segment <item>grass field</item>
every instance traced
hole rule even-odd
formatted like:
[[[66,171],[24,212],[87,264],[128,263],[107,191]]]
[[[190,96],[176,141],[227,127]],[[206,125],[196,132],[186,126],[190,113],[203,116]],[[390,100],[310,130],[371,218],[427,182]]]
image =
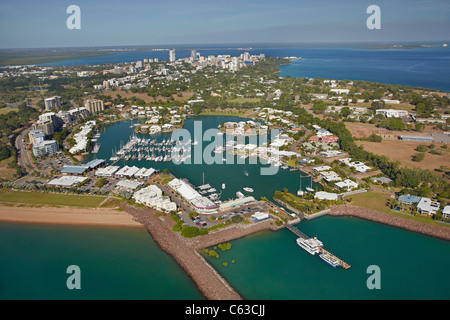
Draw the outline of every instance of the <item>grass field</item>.
[[[351,204],[357,206],[391,214],[400,217],[432,225],[443,226],[450,227],[446,224],[440,223],[431,219],[430,217],[419,215],[414,216],[409,214],[402,213],[397,211],[391,210],[386,204],[391,194],[382,192],[373,191],[363,193],[350,196],[348,197],[352,199]]]
[[[68,195],[60,194],[43,193],[37,192],[16,191],[4,192],[0,193],[0,203],[6,203],[29,204],[36,205],[59,206],[69,206],[87,208],[94,208],[98,206],[101,202],[105,200],[105,197],[101,196]]]
[[[241,117],[246,115],[246,112],[240,111],[221,110],[204,110],[199,114],[202,115],[208,115],[227,116],[241,116]]]
[[[124,201],[123,199],[113,198],[108,198],[106,201],[101,204],[100,208],[114,208],[119,207],[122,202]]]
[[[16,173],[16,169],[9,167],[9,163],[13,162],[15,158],[11,157],[10,158],[0,161],[0,177],[4,179],[10,180],[14,180]]]
[[[10,108],[4,107],[6,108],[1,108],[0,111],[0,115],[3,114],[10,113],[8,112],[14,111],[18,111],[18,108]]]

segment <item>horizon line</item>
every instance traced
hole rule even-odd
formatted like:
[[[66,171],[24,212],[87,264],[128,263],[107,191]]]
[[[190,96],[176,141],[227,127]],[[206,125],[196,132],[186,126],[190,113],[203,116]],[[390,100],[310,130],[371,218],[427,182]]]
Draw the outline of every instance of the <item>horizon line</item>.
[[[244,43],[196,43],[174,44],[139,44],[117,45],[87,46],[59,46],[37,47],[18,47],[0,48],[0,50],[31,50],[54,49],[85,49],[108,48],[135,48],[139,47],[146,48],[146,47],[151,48],[165,49],[174,48],[174,49],[181,48],[180,50],[187,50],[187,47],[204,47],[206,48],[216,46],[222,47],[227,46],[234,48],[259,47],[282,46],[339,46],[362,45],[391,45],[395,44],[434,45],[450,42],[450,40],[444,40],[422,41],[353,41],[331,42],[327,41],[307,42],[266,42]]]

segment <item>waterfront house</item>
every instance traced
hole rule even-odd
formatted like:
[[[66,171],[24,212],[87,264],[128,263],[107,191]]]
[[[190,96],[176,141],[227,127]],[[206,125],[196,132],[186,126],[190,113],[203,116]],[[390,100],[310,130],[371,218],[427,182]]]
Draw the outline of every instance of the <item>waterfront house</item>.
[[[421,200],[421,197],[408,194],[406,195],[401,195],[398,197],[398,201],[403,204],[410,206],[417,203]]]
[[[435,215],[440,208],[440,203],[436,201],[434,201],[429,198],[422,197],[420,201],[418,202],[417,207],[418,212],[422,214],[429,215]]]
[[[348,191],[358,187],[358,183],[353,181],[349,179],[346,179],[346,180],[338,182],[334,185],[341,189],[345,189]]]
[[[450,205],[445,206],[442,210],[442,216],[445,218],[450,218]]]
[[[332,193],[321,191],[317,192],[316,192],[314,196],[315,199],[324,200],[336,201],[338,199],[338,195],[336,193]]]

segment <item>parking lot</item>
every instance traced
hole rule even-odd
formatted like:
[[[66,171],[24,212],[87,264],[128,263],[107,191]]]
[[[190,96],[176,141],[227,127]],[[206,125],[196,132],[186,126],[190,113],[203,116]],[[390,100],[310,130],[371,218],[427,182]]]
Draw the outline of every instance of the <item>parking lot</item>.
[[[214,214],[199,214],[195,217],[189,217],[188,213],[179,214],[180,218],[184,221],[186,225],[191,226],[195,226],[201,228],[207,228],[218,224],[223,223],[227,220],[231,219],[236,216],[241,216],[243,219],[250,216],[257,212],[267,212],[272,209],[268,204],[262,201],[257,201],[232,208],[228,210]],[[211,220],[212,216],[216,219]]]

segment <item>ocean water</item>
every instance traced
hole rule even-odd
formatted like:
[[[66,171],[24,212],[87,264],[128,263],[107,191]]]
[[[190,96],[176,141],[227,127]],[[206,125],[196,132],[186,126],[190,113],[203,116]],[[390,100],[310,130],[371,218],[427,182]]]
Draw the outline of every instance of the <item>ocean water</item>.
[[[127,228],[47,225],[31,224],[0,223],[0,300],[81,299],[119,299],[186,300],[204,299],[193,282],[170,256],[163,252],[143,228]],[[71,290],[67,288],[66,281],[71,274],[65,273],[70,265],[79,265],[81,273],[81,290]]]
[[[245,299],[284,300],[412,300],[420,299],[428,300],[448,300],[450,296],[450,280],[446,274],[450,265],[450,243],[423,235],[355,218],[351,218],[324,216],[310,221],[303,221],[296,227],[309,236],[315,236],[324,243],[325,248],[351,265],[350,269],[333,268],[319,258],[308,253],[296,244],[296,235],[286,229],[277,232],[267,231],[233,241],[231,249],[223,252],[217,247],[219,258],[206,256],[208,260]],[[372,271],[368,271],[368,266],[378,266],[380,271],[380,289],[368,289],[367,279],[372,275]]]
[[[316,236],[325,243],[325,248],[351,264],[351,269],[332,268],[316,256],[312,256],[296,245],[295,235],[286,230],[275,232],[267,231],[233,241],[231,250],[224,252],[218,251],[221,257],[207,259],[246,299],[415,299],[448,300],[450,296],[450,284],[447,271],[450,266],[450,242],[354,218],[321,217],[315,220],[303,222],[297,227],[309,236]],[[190,280],[171,258],[162,252],[144,230],[129,229],[7,224],[1,223],[0,228],[0,299],[201,299],[201,295]],[[251,54],[263,53],[269,56],[300,56],[304,58],[281,68],[281,76],[361,80],[450,90],[450,48],[430,48],[399,50],[375,50],[359,47],[275,47],[271,48],[252,48]],[[300,180],[304,189],[310,183],[308,178],[300,179],[301,172],[280,169],[275,176],[259,176],[259,170],[263,165],[176,165],[172,163],[150,163],[135,161],[117,163],[161,169],[167,168],[178,177],[188,179],[196,186],[208,182],[219,191],[222,183],[227,183],[221,199],[234,198],[234,193],[246,186],[253,188],[255,198],[272,195],[274,191],[287,187],[292,193],[299,189]],[[168,59],[168,52],[121,52],[108,56],[51,63],[46,65],[74,65],[130,62],[150,58]],[[102,129],[101,146],[97,158],[109,159],[114,148],[119,149],[121,141],[125,144],[134,129],[128,128],[132,122],[118,122]],[[82,291],[68,291],[65,285],[68,276],[64,270],[71,264],[80,265],[82,273]],[[366,283],[368,277],[367,268],[372,265],[379,266],[381,274],[381,290],[368,290]],[[225,121],[237,121],[232,117],[200,117],[204,128],[212,128]],[[198,50],[203,55],[230,54],[234,56],[245,51],[220,48],[216,50]],[[190,56],[190,50],[177,50],[177,57]],[[186,121],[186,128],[192,131],[194,118]],[[168,138],[171,134],[162,134],[159,139]],[[226,268],[222,262],[229,262]]]
[[[353,266],[348,271],[340,268],[334,269],[325,263],[317,256],[312,256],[296,245],[296,236],[287,230],[275,232],[267,231],[233,241],[231,250],[223,252],[217,248],[220,258],[207,257],[208,261],[247,299],[401,299],[450,299],[450,281],[446,275],[450,262],[450,246],[449,242],[391,227],[354,218],[332,217],[324,217],[302,223],[296,227],[309,236],[316,236],[325,243],[325,248]],[[175,165],[171,163],[157,163],[135,160],[121,163],[118,165],[132,165],[158,168],[160,170],[167,168],[178,177],[186,178],[197,186],[203,183],[202,177],[205,172],[205,181],[220,191],[221,183],[227,183],[222,198],[234,197],[234,193],[248,185],[256,190],[252,195],[257,199],[262,196],[271,197],[275,190],[282,190],[285,186],[292,192],[298,191],[301,172],[280,169],[275,176],[259,176],[259,170],[264,164],[250,165]],[[96,157],[108,159],[111,149],[119,146],[121,139],[124,144],[133,133],[129,120],[107,126],[99,139],[102,145]],[[194,122],[201,120],[203,129],[216,128],[218,124],[227,121],[235,121],[240,118],[230,117],[201,116],[188,119],[184,125],[192,134]],[[381,271],[381,290],[368,290],[366,283],[368,277],[367,268],[372,265],[379,266]],[[171,134],[163,134],[151,138],[168,139]],[[302,178],[302,189],[308,185],[308,178]],[[244,175],[245,170],[249,172],[248,176]],[[228,266],[224,267],[223,262],[227,262]]]
[[[304,58],[301,60],[293,61],[292,64],[280,67],[282,76],[302,77],[334,79],[364,80],[392,84],[396,84],[450,91],[450,47],[442,47],[406,49],[372,49],[361,46],[353,46],[311,47],[304,46],[300,47],[254,47],[249,52],[254,55],[262,53],[270,57],[287,57],[294,56]],[[111,52],[111,55],[69,60],[47,63],[42,65],[71,66],[69,65],[96,65],[108,63],[128,63],[149,58],[157,58],[161,61],[170,59],[168,51],[133,51],[129,52]],[[239,48],[233,48],[224,47],[211,49],[203,48],[195,48],[203,56],[225,54],[237,56],[247,51]],[[177,58],[190,57],[190,50],[185,49],[176,51]]]

